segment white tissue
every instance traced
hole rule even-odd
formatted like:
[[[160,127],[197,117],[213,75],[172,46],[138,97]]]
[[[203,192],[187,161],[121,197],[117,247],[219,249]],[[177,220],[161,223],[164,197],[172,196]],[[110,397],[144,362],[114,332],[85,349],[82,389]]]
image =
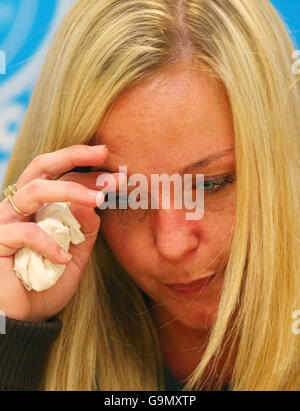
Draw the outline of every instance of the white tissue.
[[[56,264],[52,262],[37,252],[28,248],[22,248],[17,251],[14,256],[14,269],[18,278],[22,281],[24,287],[29,291],[34,290],[39,292],[47,290],[55,285],[65,270],[66,265]],[[41,209],[36,212],[35,218],[35,222],[55,240],[62,247],[68,252],[71,241],[74,244],[78,244],[86,240],[80,229],[81,226],[70,210],[70,202],[57,203],[45,204]]]

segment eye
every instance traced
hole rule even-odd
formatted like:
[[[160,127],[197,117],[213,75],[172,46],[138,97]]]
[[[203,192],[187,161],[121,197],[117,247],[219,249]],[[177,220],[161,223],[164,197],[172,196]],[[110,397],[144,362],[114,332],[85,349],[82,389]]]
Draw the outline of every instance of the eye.
[[[200,183],[196,184],[195,188],[197,189],[199,188],[204,189],[204,191],[210,194],[214,194],[218,193],[226,188],[229,184],[233,184],[235,182],[235,178],[231,176],[227,176],[227,177],[215,179],[207,180],[204,181],[204,183]]]

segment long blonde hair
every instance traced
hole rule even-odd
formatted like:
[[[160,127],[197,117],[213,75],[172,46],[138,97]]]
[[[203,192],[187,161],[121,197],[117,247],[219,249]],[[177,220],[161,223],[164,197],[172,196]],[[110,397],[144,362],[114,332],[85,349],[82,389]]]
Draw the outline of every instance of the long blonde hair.
[[[295,48],[286,28],[270,2],[264,0],[77,0],[60,26],[46,58],[12,154],[3,187],[15,182],[26,166],[37,155],[77,144],[89,144],[96,135],[102,120],[120,93],[132,84],[182,62],[192,61],[225,86],[231,104],[235,130],[238,185],[237,211],[230,257],[227,266],[218,314],[202,359],[186,383],[187,390],[210,386],[216,371],[207,365],[221,356],[230,339],[232,347],[228,355],[228,365],[235,354],[234,368],[230,385],[232,390],[300,390],[300,337],[292,332],[292,313],[300,308],[300,122],[299,118],[300,96],[299,76],[292,73],[292,54]],[[59,315],[64,326],[49,355],[41,390],[164,390],[163,365],[157,334],[148,309],[146,296],[116,261],[100,233],[79,288],[73,299]],[[225,367],[213,389],[220,389],[224,383]]]

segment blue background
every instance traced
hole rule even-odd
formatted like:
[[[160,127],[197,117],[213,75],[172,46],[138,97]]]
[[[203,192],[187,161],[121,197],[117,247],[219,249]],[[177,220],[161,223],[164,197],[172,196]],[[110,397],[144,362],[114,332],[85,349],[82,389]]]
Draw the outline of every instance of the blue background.
[[[0,0],[0,184],[1,184],[18,131],[25,114],[41,65],[57,27],[72,4],[74,0]],[[300,50],[300,0],[272,0],[272,2],[289,28],[296,48]],[[3,58],[5,51],[6,62]]]

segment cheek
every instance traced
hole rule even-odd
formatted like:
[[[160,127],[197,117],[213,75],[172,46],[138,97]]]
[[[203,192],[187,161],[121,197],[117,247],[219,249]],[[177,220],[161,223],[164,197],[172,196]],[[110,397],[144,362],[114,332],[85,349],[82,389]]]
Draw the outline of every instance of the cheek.
[[[214,210],[206,208],[204,216],[202,222],[200,222],[201,227],[200,230],[204,236],[204,241],[213,248],[214,248],[216,253],[226,254],[228,256],[230,251],[233,232],[236,216],[236,204],[234,200],[232,201],[224,202],[223,207],[214,207]]]
[[[129,216],[130,211],[126,210],[126,215],[122,214],[122,212],[114,210],[110,210],[106,213],[105,211],[101,216],[101,231],[107,242],[110,248],[121,264],[127,271],[129,273],[133,273],[142,269],[145,263],[145,256],[150,254],[149,250],[146,249],[149,247],[149,239],[145,225],[140,222],[138,217]]]
[[[101,231],[107,242],[112,250],[118,254],[126,248],[127,241],[129,233],[128,227],[121,222],[123,222],[122,218],[118,218],[118,217],[114,211],[110,210],[109,212],[102,212],[101,217]]]

